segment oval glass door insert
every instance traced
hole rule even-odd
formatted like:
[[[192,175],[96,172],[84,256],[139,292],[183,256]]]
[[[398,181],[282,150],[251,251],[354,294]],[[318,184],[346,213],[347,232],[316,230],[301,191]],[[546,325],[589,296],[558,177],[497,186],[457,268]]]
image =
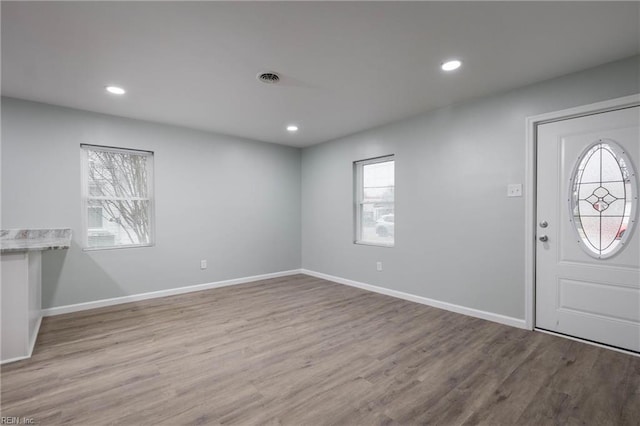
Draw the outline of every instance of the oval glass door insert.
[[[589,146],[579,158],[571,179],[570,192],[570,216],[578,236],[578,242],[589,255],[595,258],[603,259],[613,256],[623,248],[632,231],[637,204],[637,190],[636,175],[632,165],[623,148],[614,141],[602,139]]]

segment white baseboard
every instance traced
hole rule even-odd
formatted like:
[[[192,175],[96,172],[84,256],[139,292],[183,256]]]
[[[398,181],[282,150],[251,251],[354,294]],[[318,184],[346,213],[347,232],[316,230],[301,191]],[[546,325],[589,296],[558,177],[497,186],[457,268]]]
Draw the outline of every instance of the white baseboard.
[[[81,311],[103,307],[127,303],[169,296],[199,291],[241,284],[268,279],[282,277],[301,273],[300,269],[277,272],[214,282],[169,289],[107,299],[43,309],[42,316],[52,316]]]
[[[399,291],[372,285],[339,277],[305,269],[301,269],[301,273],[334,282],[402,299],[434,307],[458,313],[499,323],[523,329],[527,329],[525,320],[485,311],[475,309],[463,306],[440,301]]]
[[[466,307],[394,290],[305,269],[291,270],[227,280],[182,287],[120,297],[44,309],[42,311],[42,316],[52,316],[109,306],[193,292],[235,285],[268,279],[294,275],[300,273],[338,283],[402,299],[454,312],[495,322],[515,327],[526,329],[525,320]]]

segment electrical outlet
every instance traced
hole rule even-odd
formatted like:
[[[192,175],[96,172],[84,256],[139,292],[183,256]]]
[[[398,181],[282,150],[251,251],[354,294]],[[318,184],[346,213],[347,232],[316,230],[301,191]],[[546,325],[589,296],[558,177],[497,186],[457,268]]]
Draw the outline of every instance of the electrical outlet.
[[[201,260],[200,263],[200,267],[202,270],[207,269],[207,260]]]
[[[507,190],[507,196],[510,197],[521,197],[522,195],[522,184],[509,184]]]
[[[383,266],[381,261],[377,261],[379,262],[376,262],[376,265],[377,271],[381,271],[383,270]]]

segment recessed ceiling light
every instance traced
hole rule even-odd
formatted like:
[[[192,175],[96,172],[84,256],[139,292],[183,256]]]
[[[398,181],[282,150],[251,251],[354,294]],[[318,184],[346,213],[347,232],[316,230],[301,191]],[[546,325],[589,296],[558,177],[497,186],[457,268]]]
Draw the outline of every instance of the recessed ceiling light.
[[[110,93],[118,95],[122,95],[126,93],[126,92],[123,88],[116,86],[106,86],[105,89],[107,91]]]
[[[451,60],[444,62],[441,66],[442,70],[447,71],[452,71],[457,69],[462,65],[461,61],[457,60]]]
[[[298,126],[294,125],[288,125],[286,129],[290,132],[294,132],[298,131]]]

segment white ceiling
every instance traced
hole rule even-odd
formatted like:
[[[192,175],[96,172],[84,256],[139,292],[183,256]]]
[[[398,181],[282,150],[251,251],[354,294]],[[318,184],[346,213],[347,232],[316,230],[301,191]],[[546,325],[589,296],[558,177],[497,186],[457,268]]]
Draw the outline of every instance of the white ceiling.
[[[129,117],[175,124],[264,141],[297,146],[307,146],[476,97],[569,73],[640,53],[640,3],[582,2],[405,2],[43,2],[2,2],[2,95]],[[272,87],[256,81],[255,75],[264,70],[274,70],[283,76],[281,83]],[[464,67],[452,74],[443,74],[438,65],[449,56],[462,59]],[[120,84],[129,91],[124,97],[105,94],[105,84]],[[289,122],[299,124],[300,131],[292,136],[284,129]]]

